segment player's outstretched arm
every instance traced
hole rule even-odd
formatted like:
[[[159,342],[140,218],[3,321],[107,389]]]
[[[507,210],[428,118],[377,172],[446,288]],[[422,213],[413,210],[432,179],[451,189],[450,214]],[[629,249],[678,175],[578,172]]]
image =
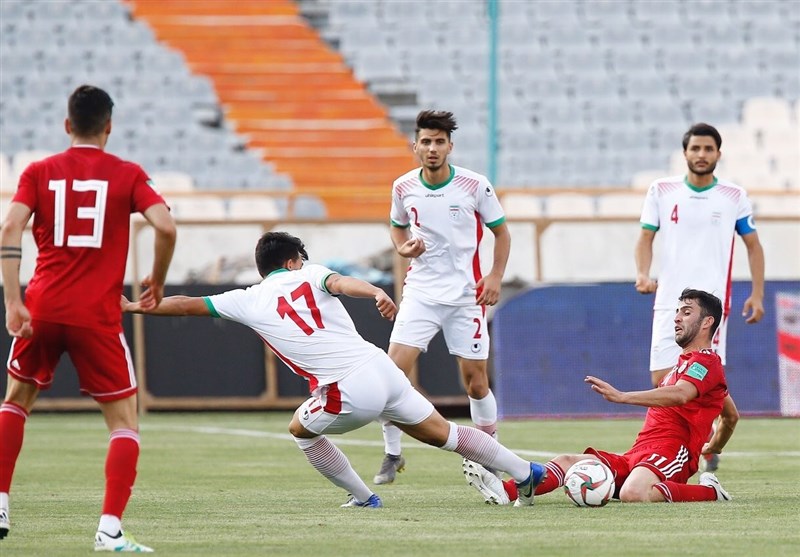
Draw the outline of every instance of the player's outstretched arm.
[[[702,454],[720,454],[731,437],[738,422],[739,418],[739,413],[732,398],[729,394],[723,401],[723,407],[717,427],[710,441],[703,446]]]
[[[480,279],[476,286],[481,292],[476,301],[477,305],[495,305],[499,300],[503,275],[505,271],[510,252],[511,238],[507,224],[503,223],[490,229],[494,235],[495,239],[492,268],[489,273]]]
[[[646,228],[642,228],[635,249],[635,260],[637,271],[637,276],[635,284],[635,288],[639,293],[646,294],[655,292],[657,288],[657,282],[649,277],[653,255],[653,244],[656,232]]]
[[[608,383],[598,378],[592,376],[588,376],[583,380],[590,385],[593,391],[597,392],[607,400],[611,402],[649,407],[663,407],[680,406],[699,396],[697,389],[692,383],[681,379],[674,385],[656,388],[645,391],[635,391],[623,392],[618,390]]]
[[[22,254],[21,245],[23,232],[32,214],[31,210],[22,203],[12,202],[0,231],[0,259],[4,289],[4,298],[6,314],[6,327],[9,334],[13,337],[29,338],[32,334],[31,316],[22,299],[19,275]]]
[[[333,294],[343,294],[351,297],[364,298],[374,298],[376,302],[376,306],[381,315],[386,319],[393,320],[397,312],[397,308],[394,302],[382,289],[363,280],[334,273],[329,276],[326,280],[325,286],[328,291]]]
[[[746,300],[743,306],[742,314],[748,324],[758,323],[764,315],[763,299],[764,295],[764,285],[765,263],[763,248],[755,231],[742,236],[748,252],[748,260],[751,276],[751,294]]]
[[[155,230],[154,249],[154,258],[152,272],[141,282],[144,289],[139,301],[145,309],[151,309],[157,306],[163,298],[163,291],[167,273],[173,254],[177,235],[175,223],[166,205],[159,203],[146,209],[143,214]]]
[[[124,296],[121,297],[121,308],[123,312],[166,316],[210,316],[211,314],[208,306],[202,297],[192,297],[179,295],[163,298],[158,306],[150,309],[143,307],[141,301],[133,302],[129,300]]]

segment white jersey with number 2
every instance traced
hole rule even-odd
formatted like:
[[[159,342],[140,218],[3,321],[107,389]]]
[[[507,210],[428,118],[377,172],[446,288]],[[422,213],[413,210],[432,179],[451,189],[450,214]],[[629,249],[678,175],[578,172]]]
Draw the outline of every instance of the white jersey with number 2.
[[[325,289],[325,280],[334,272],[322,265],[308,264],[301,269],[293,271],[282,269],[272,272],[260,283],[244,289],[237,289],[204,298],[212,315],[234,321],[252,328],[288,367],[297,374],[309,380],[310,390],[342,380],[369,360],[384,352],[358,335],[351,318],[340,301]]]
[[[392,189],[391,224],[396,227],[410,228],[412,238],[422,238],[427,251],[411,261],[407,274],[403,293],[404,297],[409,294],[427,301],[447,305],[470,305],[476,303],[476,283],[482,277],[478,249],[483,233],[484,224],[490,228],[500,225],[505,221],[504,213],[493,187],[485,176],[451,164],[450,178],[442,184],[430,185],[422,179],[420,167],[396,179]]]
[[[729,308],[731,271],[733,256],[734,232],[744,235],[755,231],[752,216],[752,207],[745,190],[732,182],[716,179],[710,187],[700,189],[688,183],[683,175],[656,180],[649,188],[642,211],[641,224],[643,228],[658,231],[660,242],[659,277],[654,309],[673,309],[677,307],[679,297],[684,288],[700,289],[713,294],[722,300],[724,308]]]

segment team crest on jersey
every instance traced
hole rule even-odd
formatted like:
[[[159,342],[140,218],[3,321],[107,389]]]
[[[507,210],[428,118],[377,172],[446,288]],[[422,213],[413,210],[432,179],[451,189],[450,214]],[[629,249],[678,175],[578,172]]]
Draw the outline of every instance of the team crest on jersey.
[[[449,210],[450,220],[455,221],[459,219],[460,213],[460,207],[456,205],[450,205]]]
[[[718,211],[714,211],[711,215],[711,222],[713,226],[719,226],[719,225],[721,221],[722,213]]]

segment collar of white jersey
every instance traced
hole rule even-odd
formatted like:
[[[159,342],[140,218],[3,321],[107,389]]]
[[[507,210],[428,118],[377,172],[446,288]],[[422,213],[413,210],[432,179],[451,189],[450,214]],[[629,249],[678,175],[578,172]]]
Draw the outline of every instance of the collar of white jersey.
[[[444,182],[437,184],[431,184],[427,183],[423,177],[423,171],[421,168],[419,174],[419,179],[423,186],[429,189],[434,190],[439,189],[449,184],[453,179],[455,175],[455,169],[453,165],[449,165],[450,170],[450,174],[448,178]]]
[[[717,177],[714,176],[712,183],[707,186],[703,187],[699,187],[694,185],[688,181],[688,175],[684,175],[684,184],[691,189],[696,192],[702,192],[707,191],[717,185],[718,181]]]
[[[279,268],[269,273],[264,279],[269,278],[273,276],[274,275],[285,272],[289,272],[289,269],[283,268]]]

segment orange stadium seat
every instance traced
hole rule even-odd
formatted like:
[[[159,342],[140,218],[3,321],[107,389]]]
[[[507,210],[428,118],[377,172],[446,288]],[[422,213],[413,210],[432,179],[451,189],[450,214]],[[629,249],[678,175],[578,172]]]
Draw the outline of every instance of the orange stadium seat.
[[[328,215],[335,218],[384,217],[388,209],[387,196],[392,180],[414,165],[407,140],[392,124],[387,112],[355,77],[338,53],[330,49],[300,14],[296,3],[284,0],[261,1],[257,0],[203,0],[160,2],[139,0],[130,3],[134,16],[147,22],[160,40],[183,52],[191,70],[211,77],[228,119],[235,123],[237,131],[248,136],[248,146],[259,148],[278,171],[290,174],[298,192],[314,192],[325,201]],[[346,191],[360,190],[381,192],[354,203]]]

